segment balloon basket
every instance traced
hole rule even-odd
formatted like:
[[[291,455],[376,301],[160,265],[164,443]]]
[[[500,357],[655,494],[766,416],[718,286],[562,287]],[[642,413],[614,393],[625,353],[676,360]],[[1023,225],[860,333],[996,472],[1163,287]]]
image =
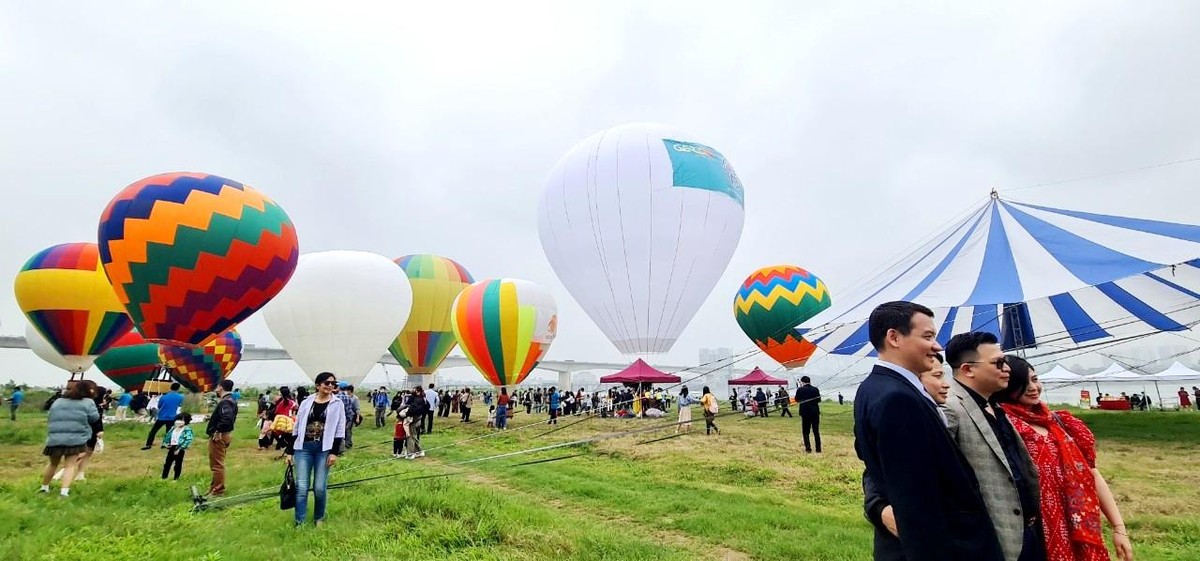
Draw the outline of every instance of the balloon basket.
[[[170,385],[174,382],[165,368],[161,368],[156,376],[143,384],[142,393],[153,394],[164,394],[170,392]]]
[[[65,390],[67,391],[71,390],[74,386],[84,379],[84,372],[72,372],[68,380],[65,385]]]

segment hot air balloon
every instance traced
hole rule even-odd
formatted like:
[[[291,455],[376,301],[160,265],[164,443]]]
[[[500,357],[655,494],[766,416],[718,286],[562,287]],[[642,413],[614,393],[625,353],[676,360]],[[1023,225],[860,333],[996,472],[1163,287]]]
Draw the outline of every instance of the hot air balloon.
[[[14,291],[19,306],[34,327],[70,367],[65,369],[80,374],[89,367],[94,359],[131,328],[130,318],[124,312],[100,266],[99,252],[95,243],[68,243],[53,246],[39,252],[27,261],[14,281]]]
[[[762,268],[751,274],[743,283],[734,299],[734,314],[738,323],[749,338],[763,351],[788,369],[802,367],[817,348],[802,337],[795,327],[832,305],[826,285],[816,276],[802,268],[788,265],[776,265]]]
[[[91,367],[95,357],[75,355],[68,358],[59,353],[47,339],[32,325],[27,324],[25,331],[26,342],[31,351],[41,359],[54,366],[72,373],[72,380],[76,374],[81,374]]]
[[[557,332],[557,307],[550,293],[535,283],[516,279],[492,279],[474,283],[462,291],[456,299],[451,313],[454,333],[467,357],[489,383],[495,386],[512,386],[520,384],[546,353]]]
[[[357,385],[363,380],[404,326],[412,306],[413,292],[404,271],[391,260],[378,254],[360,251],[328,251],[303,255],[289,285],[262,311],[269,330],[311,380],[324,371],[332,372],[341,380]]]
[[[435,255],[421,254],[401,257],[395,261],[407,275],[413,291],[413,304],[407,322],[388,350],[409,375],[425,375],[433,373],[457,343],[453,331],[450,312],[457,295],[474,281],[468,271],[455,261]]]
[[[298,257],[298,242],[293,224],[277,203],[242,183],[207,174],[178,172],[152,176],[128,186],[111,201],[101,217],[99,228],[100,253],[106,272],[119,299],[143,335],[150,341],[197,346],[243,321],[279,292],[293,273]]]
[[[176,381],[193,392],[212,392],[220,382],[228,377],[241,359],[243,347],[241,337],[233,328],[226,332],[219,335],[200,347],[164,344],[159,346],[159,359],[164,367]]]
[[[741,235],[744,215],[742,183],[723,155],[692,137],[661,124],[626,124],[597,133],[572,148],[551,171],[539,206],[539,233],[544,252],[562,283],[618,350],[630,356],[669,351],[726,268]]]
[[[102,373],[127,392],[143,389],[144,384],[155,377],[160,369],[159,344],[147,341],[135,330],[131,330],[119,339],[106,351],[95,360],[95,365]]]

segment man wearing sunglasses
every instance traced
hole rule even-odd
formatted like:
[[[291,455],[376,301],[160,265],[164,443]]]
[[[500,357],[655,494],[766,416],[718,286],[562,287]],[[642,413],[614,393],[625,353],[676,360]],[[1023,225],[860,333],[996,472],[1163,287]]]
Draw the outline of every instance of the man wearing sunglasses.
[[[1000,542],[1006,561],[1045,561],[1046,555],[1041,535],[1038,476],[1027,449],[1000,408],[993,402],[992,397],[1008,387],[1010,372],[997,337],[988,331],[957,334],[946,345],[946,359],[955,372],[946,412],[948,429],[976,474],[984,501]]]

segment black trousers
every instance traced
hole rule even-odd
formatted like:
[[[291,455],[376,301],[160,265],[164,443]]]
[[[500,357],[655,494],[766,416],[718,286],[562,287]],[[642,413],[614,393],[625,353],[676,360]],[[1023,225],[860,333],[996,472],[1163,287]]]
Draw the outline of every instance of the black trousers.
[[[404,453],[404,447],[405,439],[393,439],[393,454],[396,455]]]
[[[185,454],[185,450],[175,446],[169,446],[162,471],[161,479],[167,479],[169,472],[173,466],[174,475],[174,479],[178,480],[180,476]]]
[[[782,405],[781,410],[781,417],[793,417],[793,415],[790,410],[788,405]]]
[[[462,422],[470,422],[471,407],[461,406],[460,405],[460,409],[462,413]]]
[[[815,438],[815,449],[818,453],[822,451],[820,431],[819,430],[819,415],[807,415],[801,414],[801,420],[803,437],[803,441],[806,452],[811,452],[813,449],[810,443],[810,431]]]
[[[168,420],[157,420],[157,418],[145,442],[145,447],[151,447],[153,444],[160,428],[165,428],[173,426],[174,422],[174,419]]]
[[[429,434],[433,433],[433,425],[435,414],[432,409],[424,415],[424,428],[423,432]]]

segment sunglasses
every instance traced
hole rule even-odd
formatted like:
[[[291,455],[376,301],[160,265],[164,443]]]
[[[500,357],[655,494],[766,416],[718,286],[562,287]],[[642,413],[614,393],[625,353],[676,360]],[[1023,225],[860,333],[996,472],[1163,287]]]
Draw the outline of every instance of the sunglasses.
[[[992,361],[966,361],[966,363],[971,364],[991,364],[996,368],[1001,370],[1008,364],[1005,358],[1001,357],[996,359]]]
[[[327,380],[323,382],[322,381],[321,385],[328,386],[337,386],[338,382],[335,380]]]

